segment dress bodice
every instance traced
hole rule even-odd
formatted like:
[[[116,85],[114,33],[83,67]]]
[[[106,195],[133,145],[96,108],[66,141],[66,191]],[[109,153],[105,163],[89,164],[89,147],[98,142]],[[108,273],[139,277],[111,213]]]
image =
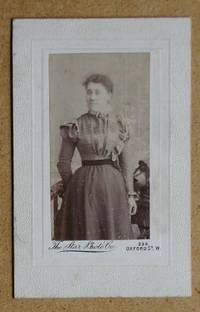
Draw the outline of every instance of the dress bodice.
[[[95,112],[89,112],[83,115],[69,123],[60,126],[61,131],[62,141],[60,152],[58,164],[57,164],[59,172],[63,180],[64,184],[67,184],[72,173],[71,168],[71,161],[76,147],[80,154],[82,161],[87,160],[110,159],[120,165],[123,174],[126,181],[127,189],[132,192],[133,186],[133,178],[131,170],[131,159],[128,141],[129,141],[129,127],[127,121],[121,116],[117,116],[112,113],[106,114]]]
[[[125,143],[129,138],[129,132],[127,123],[121,116],[117,116],[113,114],[106,114],[91,112],[82,115],[77,119],[70,123],[61,126],[62,132],[62,136],[67,137],[67,135],[71,143],[75,144],[81,156],[81,160],[87,160],[104,159],[111,158],[114,162],[123,149]]]

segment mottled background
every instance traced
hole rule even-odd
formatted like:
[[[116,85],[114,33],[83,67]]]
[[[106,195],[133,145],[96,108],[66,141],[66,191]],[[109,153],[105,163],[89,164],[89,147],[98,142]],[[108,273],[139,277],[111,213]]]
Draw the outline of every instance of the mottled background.
[[[83,79],[92,73],[102,73],[108,75],[114,83],[114,90],[112,100],[112,105],[113,109],[116,113],[120,113],[130,120],[130,124],[132,128],[132,136],[130,140],[132,172],[137,166],[140,159],[144,160],[149,163],[149,114],[150,64],[150,53],[98,53],[96,54],[87,53],[83,54],[56,54],[49,56],[49,69],[50,121],[51,179],[51,185],[60,179],[56,166],[60,145],[59,125],[71,121],[87,111],[85,96],[85,90],[82,85]],[[76,153],[72,163],[74,171],[80,165],[80,159]]]
[[[200,246],[199,242],[200,232],[200,178],[200,107],[199,103],[200,93],[200,0],[103,0],[99,1],[93,0],[25,0],[0,0],[0,79],[0,187],[1,191],[0,202],[0,227],[1,231],[0,246],[0,312],[25,312],[29,311],[46,312],[65,311],[75,312],[79,311],[96,312],[104,311],[111,312],[161,312],[189,312],[199,312],[200,302]],[[191,125],[192,147],[192,210],[191,214],[192,220],[192,285],[193,295],[189,298],[112,298],[87,299],[13,299],[13,275],[12,220],[12,129],[11,63],[11,23],[13,18],[47,18],[71,17],[75,18],[82,17],[180,17],[189,15],[192,19],[192,121]]]

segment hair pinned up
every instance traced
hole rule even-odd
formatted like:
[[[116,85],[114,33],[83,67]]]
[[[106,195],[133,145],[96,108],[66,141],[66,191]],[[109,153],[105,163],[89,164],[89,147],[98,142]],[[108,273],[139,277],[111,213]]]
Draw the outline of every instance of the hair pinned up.
[[[113,93],[113,83],[109,77],[103,74],[93,74],[89,76],[88,76],[83,83],[83,85],[86,89],[88,85],[91,82],[96,83],[100,83],[105,87],[108,92]]]

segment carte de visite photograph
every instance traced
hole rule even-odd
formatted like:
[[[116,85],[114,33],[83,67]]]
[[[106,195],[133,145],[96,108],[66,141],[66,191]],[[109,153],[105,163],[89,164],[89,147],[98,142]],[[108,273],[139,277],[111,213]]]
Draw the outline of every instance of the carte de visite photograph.
[[[16,19],[13,24],[13,95],[14,149],[14,216],[15,298],[139,297],[186,296],[191,295],[190,218],[190,48],[190,20],[186,18],[130,19]]]
[[[119,240],[150,239],[150,158],[149,148],[150,100],[150,53],[81,53],[49,54],[49,113],[50,147],[51,217],[51,231],[53,240]]]

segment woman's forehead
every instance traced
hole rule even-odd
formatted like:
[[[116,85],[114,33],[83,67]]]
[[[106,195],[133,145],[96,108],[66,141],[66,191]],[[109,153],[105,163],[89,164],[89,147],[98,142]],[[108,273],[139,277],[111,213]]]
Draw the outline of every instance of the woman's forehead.
[[[86,88],[87,89],[105,89],[107,91],[105,86],[100,82],[89,82]]]

